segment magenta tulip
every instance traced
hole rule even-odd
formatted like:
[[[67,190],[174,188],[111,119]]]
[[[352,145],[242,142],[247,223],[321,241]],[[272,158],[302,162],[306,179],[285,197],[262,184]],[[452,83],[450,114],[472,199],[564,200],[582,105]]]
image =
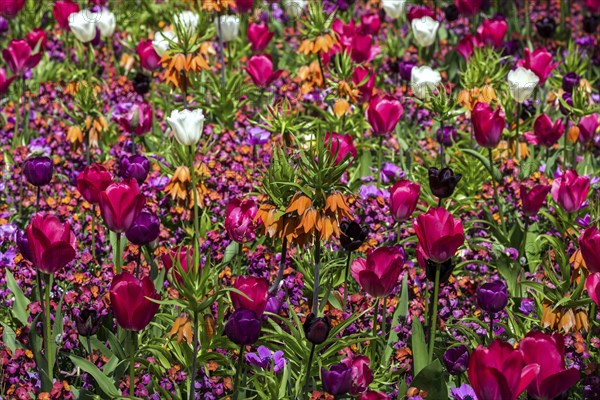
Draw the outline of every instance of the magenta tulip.
[[[45,50],[47,42],[47,35],[45,31],[40,28],[34,28],[31,32],[27,33],[26,40],[33,51],[37,50],[41,52]]]
[[[443,208],[430,208],[427,213],[418,215],[414,223],[414,228],[424,256],[434,262],[441,264],[453,257],[457,250],[464,242],[464,235],[462,223],[459,219],[455,219],[450,212]]]
[[[469,60],[472,55],[473,55],[475,48],[479,47],[480,44],[477,37],[473,35],[469,34],[465,34],[461,40],[457,43],[456,50],[465,60]]]
[[[435,20],[436,20],[436,16],[434,11],[430,8],[426,6],[412,5],[407,13],[407,20],[410,24],[415,19],[420,19],[426,16],[428,16]]]
[[[497,49],[501,48],[504,43],[504,38],[508,29],[508,25],[504,19],[500,17],[496,17],[498,18],[485,19],[482,24],[478,27],[477,31],[478,37],[479,42],[487,46],[491,46]]]
[[[12,40],[7,48],[2,51],[2,55],[5,61],[11,70],[16,75],[21,76],[30,69],[35,67],[40,62],[42,54],[41,52],[34,54],[32,49],[26,40]]]
[[[579,135],[578,140],[583,144],[587,143],[593,139],[597,130],[599,126],[599,122],[597,114],[593,114],[582,117],[578,125],[579,131]]]
[[[161,298],[155,288],[153,281],[147,276],[140,280],[128,272],[124,272],[115,276],[112,280],[109,293],[110,295],[111,309],[119,325],[125,330],[140,331],[144,329],[150,322],[158,310],[159,304],[149,299],[160,300]]]
[[[583,176],[579,176],[575,170],[568,170],[560,177],[556,178],[553,182],[551,191],[553,199],[568,213],[579,211],[583,206],[590,188],[590,181],[588,177]]]
[[[357,63],[365,63],[371,61],[376,55],[380,53],[380,47],[373,43],[373,39],[371,35],[366,35],[356,34],[352,39],[351,45],[348,49],[350,50],[350,55],[352,60]]]
[[[552,63],[553,55],[543,48],[537,49],[532,53],[528,48],[525,48],[525,58],[521,62],[521,66],[534,72],[538,77],[540,81],[539,84],[542,86],[552,71],[558,64],[558,62]]]
[[[352,46],[352,41],[357,32],[354,20],[351,19],[348,24],[344,24],[344,22],[339,19],[337,19],[333,22],[332,27],[333,31],[337,34],[339,44],[344,48],[348,48]]]
[[[355,259],[352,263],[351,268],[351,273],[354,278],[367,293],[374,297],[382,297],[390,294],[397,284],[400,273],[404,264],[404,252],[401,248],[395,247],[379,247],[368,254],[366,259],[362,258]]]
[[[325,144],[327,148],[329,148],[331,156],[335,158],[335,163],[338,164],[348,157],[349,158],[355,158],[357,155],[357,151],[353,143],[352,136],[349,134],[343,135],[333,132],[328,132],[325,136]]]
[[[158,54],[154,48],[152,44],[152,40],[141,40],[138,45],[136,50],[138,55],[140,59],[141,66],[146,69],[151,70],[156,70],[160,65],[161,58]]]
[[[420,185],[409,180],[403,179],[395,183],[390,189],[390,209],[392,216],[396,222],[401,222],[406,220],[411,217],[417,206],[420,194]]]
[[[369,13],[361,17],[361,24],[359,28],[359,31],[364,34],[377,35],[381,26],[381,19],[377,13]]]
[[[465,16],[473,16],[479,12],[482,6],[483,0],[454,0],[454,4],[457,8],[460,13]]]
[[[600,0],[585,0],[584,3],[587,8],[594,14],[599,14],[600,12]]]
[[[48,214],[37,213],[32,217],[31,222],[26,231],[31,257],[31,262],[36,269],[47,274],[53,274],[62,268],[74,259],[76,255],[76,240],[69,223],[62,224],[56,216]]]
[[[90,204],[95,204],[99,203],[100,195],[112,182],[112,175],[108,172],[106,168],[99,164],[93,164],[88,166],[80,173],[78,175],[76,179],[77,188],[83,198],[87,200]]]
[[[478,102],[473,109],[471,116],[471,120],[475,137],[478,144],[483,147],[489,148],[493,148],[499,143],[505,124],[505,115],[502,109],[499,107],[493,110],[489,104],[482,102]]]
[[[247,37],[249,42],[251,46],[252,51],[256,52],[260,52],[264,51],[272,39],[275,33],[269,31],[268,23],[264,23],[250,23],[247,30]]]
[[[600,273],[600,232],[596,226],[591,226],[583,232],[579,239],[579,243],[581,251],[581,254],[586,264],[588,270],[593,273]]]
[[[102,217],[109,230],[118,233],[126,232],[131,226],[146,202],[146,197],[140,193],[136,179],[131,178],[119,183],[114,183],[108,186],[99,196],[99,203]]]
[[[254,3],[254,0],[235,0],[235,6],[236,10],[240,13],[247,13],[251,11]]]
[[[586,288],[591,299],[595,302],[597,306],[600,306],[600,272],[596,272],[589,275],[586,280]]]
[[[370,365],[370,361],[368,357],[363,355],[355,355],[353,354],[340,361],[352,369],[352,388],[350,394],[357,395],[366,391],[374,378],[373,373],[369,366]]]
[[[226,216],[224,225],[229,237],[236,242],[241,243],[254,240],[255,236],[254,232],[256,228],[255,219],[258,209],[256,202],[251,199],[242,201],[236,198],[231,198],[225,212]]]
[[[182,246],[174,250],[171,250],[161,255],[161,259],[167,273],[167,277],[170,279],[169,271],[178,263],[181,268],[187,273],[193,265],[193,255],[194,251],[192,246]],[[179,272],[176,267],[173,271],[171,276],[178,282],[181,284],[183,281]]]
[[[6,73],[5,69],[1,68],[0,69],[0,96],[2,96],[7,93],[10,86],[16,77],[17,76],[13,76],[9,78],[6,77]]]
[[[547,196],[551,189],[551,185],[536,185],[529,190],[525,185],[521,184],[520,187],[520,195],[522,203],[522,208],[524,215],[528,216],[532,216],[536,215],[544,204]]]
[[[79,5],[69,0],[64,1],[58,1],[54,4],[53,9],[53,14],[55,18],[61,29],[68,31],[70,31],[69,22],[69,16],[80,11]]]
[[[24,6],[26,0],[0,0],[0,15],[1,15],[7,18],[13,18],[18,15],[18,14]]]
[[[129,109],[124,109],[124,113],[113,113],[113,119],[122,127],[125,132],[134,134],[137,136],[142,136],[151,131],[153,127],[153,110],[151,105],[146,102],[134,103]]]
[[[271,56],[267,54],[262,54],[260,55],[253,55],[247,62],[248,66],[244,68],[248,73],[252,79],[255,85],[263,88],[268,86],[281,75],[283,71],[281,70],[274,71],[274,68]]]
[[[534,123],[534,133],[540,143],[547,147],[551,147],[556,144],[563,134],[565,126],[563,124],[561,119],[559,118],[553,123],[549,116],[545,114],[540,114],[536,119]]]
[[[366,115],[367,119],[372,128],[373,134],[377,136],[386,135],[392,133],[403,114],[403,107],[398,100],[390,96],[386,95],[387,96],[376,96],[370,99]]]
[[[354,70],[352,80],[354,85],[358,88],[360,95],[359,100],[363,102],[368,102],[372,96],[373,90],[375,86],[375,74],[373,70],[362,66],[359,66]]]
[[[234,309],[246,309],[254,311],[258,317],[262,316],[267,304],[269,296],[268,288],[268,282],[263,278],[259,278],[252,276],[242,276],[237,278],[234,283],[233,288],[245,294],[242,295],[235,292],[229,292]]]

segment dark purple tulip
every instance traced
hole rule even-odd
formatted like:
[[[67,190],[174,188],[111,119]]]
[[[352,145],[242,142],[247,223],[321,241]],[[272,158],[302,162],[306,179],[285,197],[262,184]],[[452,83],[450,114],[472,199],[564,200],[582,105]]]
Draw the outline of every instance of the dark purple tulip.
[[[340,236],[340,242],[343,248],[348,251],[355,251],[363,244],[366,239],[368,235],[368,230],[366,226],[364,227],[354,221],[350,222],[344,221],[340,224],[340,229],[342,233]]]
[[[399,65],[400,75],[403,80],[410,82],[412,74],[412,70],[416,65],[417,64],[411,61],[401,61]]]
[[[441,144],[445,146],[450,146],[456,141],[457,137],[457,129],[453,126],[446,126],[437,130],[437,141]]]
[[[96,310],[90,308],[88,309],[80,310],[79,314],[75,318],[76,328],[79,335],[84,337],[88,337],[92,336],[96,334],[101,325],[99,319],[101,318],[98,314]]]
[[[303,327],[307,340],[313,344],[317,345],[323,343],[327,339],[331,326],[330,322],[328,317],[316,317],[314,313],[311,313],[307,318],[304,323]]]
[[[562,85],[562,87],[565,92],[572,93],[573,89],[579,85],[580,78],[578,74],[574,72],[569,72],[563,76]]]
[[[569,93],[565,92],[562,96],[562,98],[564,101],[569,107],[573,107],[573,102],[572,95]],[[559,102],[559,108],[562,114],[566,116],[570,114],[570,110],[563,106],[562,102]]]
[[[19,250],[24,259],[31,261],[32,259],[31,250],[29,245],[29,241],[26,233],[18,229],[16,237],[16,242]]]
[[[535,25],[538,33],[541,37],[546,39],[550,38],[554,35],[557,26],[556,21],[551,16],[546,16],[536,21]]]
[[[588,15],[583,17],[583,31],[589,34],[594,34],[600,22],[600,16],[592,15]]]
[[[454,4],[449,4],[444,10],[445,17],[448,22],[452,22],[458,19],[459,15],[459,11],[458,7]]]
[[[250,345],[255,343],[259,339],[261,328],[261,322],[254,311],[246,309],[237,309],[231,316],[225,326],[225,334],[231,341],[239,345]]]
[[[281,312],[281,310],[283,303],[277,296],[271,295],[268,299],[265,308],[264,312],[271,313],[277,315]]]
[[[33,185],[38,187],[46,185],[51,181],[53,172],[53,164],[51,158],[44,156],[28,158],[25,162],[23,168],[23,172],[28,182]]]
[[[160,230],[160,219],[154,214],[146,211],[142,211],[138,215],[131,226],[126,232],[127,239],[132,243],[139,246],[146,245],[154,241],[158,237]]]
[[[9,28],[8,22],[5,18],[0,16],[0,35],[3,35],[7,33]]]
[[[462,174],[456,174],[449,168],[443,168],[440,170],[434,167],[428,169],[430,189],[435,196],[439,198],[446,198],[452,195],[458,183],[462,179]]]
[[[126,179],[129,178],[134,178],[140,186],[146,179],[150,169],[150,162],[145,156],[136,154],[136,155],[127,156],[123,156],[120,161],[120,169],[119,167],[120,176]]]
[[[477,303],[480,308],[489,313],[495,313],[504,309],[508,303],[508,295],[507,288],[504,282],[497,280],[499,281],[490,282],[480,286],[477,290]]]
[[[459,346],[450,348],[444,353],[443,357],[443,361],[448,371],[452,375],[458,375],[466,371],[468,367],[469,358],[469,354],[468,349],[464,344]]]
[[[324,390],[328,393],[335,396],[349,393],[352,387],[352,368],[342,363],[340,364],[333,365],[327,370],[323,367],[321,371]]]

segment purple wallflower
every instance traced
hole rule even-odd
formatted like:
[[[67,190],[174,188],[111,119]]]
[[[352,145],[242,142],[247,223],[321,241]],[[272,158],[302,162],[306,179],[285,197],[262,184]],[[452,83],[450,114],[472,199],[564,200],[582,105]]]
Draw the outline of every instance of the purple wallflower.
[[[251,146],[258,145],[262,145],[268,142],[271,134],[266,130],[262,128],[258,127],[252,127],[248,129],[248,141]]]
[[[283,369],[287,362],[283,356],[283,351],[278,351],[274,353],[265,346],[259,346],[256,353],[250,353],[246,354],[245,359],[250,365],[254,365],[266,370],[270,369],[272,365],[275,373],[279,373]]]
[[[471,386],[467,384],[464,384],[460,386],[461,387],[451,389],[451,396],[456,400],[477,400],[477,397]]]

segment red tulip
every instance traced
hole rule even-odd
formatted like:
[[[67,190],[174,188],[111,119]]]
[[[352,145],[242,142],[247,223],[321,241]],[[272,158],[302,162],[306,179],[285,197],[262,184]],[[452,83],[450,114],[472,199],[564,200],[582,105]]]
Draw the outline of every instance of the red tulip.
[[[191,266],[193,266],[193,255],[194,251],[192,246],[182,246],[174,250],[170,250],[169,252],[161,254],[161,259],[162,261],[168,276],[168,272],[177,264],[174,263],[178,262],[181,267],[185,272],[189,271]],[[181,284],[182,282],[182,278],[176,268],[171,275]]]
[[[534,123],[534,133],[540,143],[547,147],[551,147],[558,142],[558,140],[562,137],[564,130],[564,126],[561,119],[559,118],[553,123],[549,116],[545,114],[540,114],[536,119]]]
[[[464,235],[462,223],[459,219],[455,219],[450,212],[443,208],[430,208],[427,213],[418,215],[414,223],[414,228],[424,255],[428,259],[440,264],[448,260],[453,257],[457,250],[464,242]]]
[[[252,10],[254,0],[235,0],[235,6],[236,10],[240,13],[246,13]]]
[[[483,0],[454,0],[454,3],[460,13],[465,16],[472,16],[478,13],[482,6]]]
[[[241,243],[254,240],[255,236],[254,232],[256,227],[255,218],[258,208],[254,200],[251,199],[242,201],[236,198],[231,198],[226,209],[225,228],[230,238],[236,242]]]
[[[579,131],[579,136],[578,138],[581,143],[585,144],[592,140],[597,130],[599,125],[598,116],[595,114],[591,114],[581,118],[578,125]]]
[[[508,26],[504,19],[500,17],[489,19],[485,19],[482,24],[478,27],[477,31],[478,37],[478,41],[484,45],[493,47],[497,49],[502,47],[504,43],[504,38],[506,33],[508,29]]]
[[[562,176],[555,179],[552,185],[551,193],[554,200],[556,202],[567,212],[574,212],[579,210],[582,208],[588,194],[590,187],[590,179],[584,176],[579,176],[575,170],[570,170],[565,172]]]
[[[529,216],[537,215],[540,209],[543,205],[549,192],[550,192],[551,186],[547,185],[537,185],[529,190],[525,185],[521,184],[520,187],[520,195],[522,203],[522,208],[524,215]]]
[[[119,183],[113,183],[100,193],[99,202],[102,217],[109,230],[118,233],[124,232],[130,227],[145,204],[147,198],[140,193],[136,179],[131,178]]]
[[[78,4],[68,0],[64,1],[57,1],[54,5],[53,10],[53,14],[55,18],[61,29],[68,31],[70,31],[69,22],[69,17],[71,14],[81,11]]]
[[[371,61],[376,55],[380,53],[380,47],[373,44],[372,35],[366,35],[356,34],[352,39],[351,46],[347,48],[350,50],[350,55],[352,60],[357,63],[365,63]]]
[[[274,71],[274,68],[271,56],[267,54],[262,54],[260,55],[253,55],[247,62],[248,66],[244,68],[249,74],[256,86],[263,87],[263,88],[268,86],[281,75],[283,71],[281,70]]]
[[[31,255],[31,261],[35,268],[42,272],[49,274],[53,274],[62,268],[74,259],[76,255],[76,240],[69,223],[62,224],[54,215],[38,213],[34,215],[29,226],[27,227],[26,232]]]
[[[411,6],[407,13],[407,21],[411,24],[413,19],[419,19],[428,16],[435,20],[436,20],[435,12],[431,9],[429,7],[423,6]]]
[[[381,19],[377,13],[369,13],[361,17],[361,24],[359,28],[362,34],[366,34],[377,35],[381,26]]]
[[[494,148],[498,143],[501,137],[505,124],[505,115],[502,109],[499,107],[493,110],[489,104],[482,102],[478,102],[472,111],[471,120],[475,137],[478,144],[483,147],[490,148]]]
[[[397,284],[399,275],[404,264],[404,253],[402,249],[397,247],[381,247],[372,251],[368,254],[366,259],[362,258],[355,259],[352,263],[351,268],[351,273],[354,278],[367,293],[374,297],[380,297],[385,296],[391,293]]]
[[[386,95],[387,96],[378,96],[371,98],[366,114],[368,122],[370,123],[374,135],[378,136],[392,133],[403,114],[403,107],[398,100],[390,96]]]
[[[480,46],[477,36],[469,34],[465,34],[461,40],[457,44],[456,50],[465,60],[469,60],[473,54],[475,48]]]
[[[486,348],[480,345],[470,356],[468,371],[468,378],[479,400],[515,400],[536,377],[540,369],[539,364],[526,364],[522,353],[506,342],[496,339]]]
[[[245,296],[231,291],[230,295],[233,306],[235,310],[246,309],[254,311],[259,318],[263,313],[266,307],[269,296],[268,289],[268,283],[265,279],[252,276],[242,276],[237,278],[234,283],[233,288],[238,290],[246,295]]]
[[[138,136],[142,136],[152,130],[153,126],[153,110],[151,105],[146,102],[141,102],[132,105],[130,109],[125,112],[117,114],[118,113],[113,113],[113,118],[123,129],[126,133],[133,133]]]
[[[596,305],[600,306],[600,272],[596,272],[589,275],[586,280],[586,288],[590,297],[596,304]]]
[[[593,273],[600,273],[600,232],[596,226],[591,226],[583,232],[579,239],[579,243],[581,251],[581,254],[586,264],[588,270]]]
[[[420,194],[420,185],[409,180],[403,179],[395,183],[390,189],[390,209],[392,216],[396,222],[401,222],[408,219],[416,209]]]
[[[152,40],[148,39],[149,40],[141,40],[137,47],[137,53],[140,59],[141,66],[149,70],[155,70],[160,66],[160,62],[161,58],[158,54],[154,48],[152,44]]]
[[[249,43],[250,41],[252,51],[257,52],[263,52],[270,42],[274,35],[274,33],[269,31],[269,28],[267,24],[262,22],[257,24],[255,23],[250,23],[247,30],[247,36]]]
[[[585,0],[584,5],[589,9],[591,13],[595,14],[599,14],[600,12],[600,0]]]
[[[552,63],[553,56],[546,49],[540,48],[531,53],[529,49],[525,47],[525,56],[524,60],[521,60],[520,65],[530,70],[536,74],[540,80],[539,84],[543,85],[550,73],[559,63]]]
[[[92,204],[96,204],[99,203],[100,193],[105,190],[112,182],[112,175],[108,172],[106,168],[99,164],[93,164],[86,167],[77,177],[77,189],[85,200]]]
[[[115,276],[112,280],[109,293],[112,311],[119,325],[125,330],[140,331],[144,329],[151,321],[159,308],[159,304],[149,299],[160,300],[161,298],[155,288],[152,280],[147,276],[140,280],[128,272],[124,272]]]
[[[352,354],[346,358],[342,359],[341,362],[351,368],[352,384],[351,394],[356,395],[366,391],[374,378],[373,373],[369,367],[370,361],[367,356],[357,355]]]
[[[343,135],[333,132],[334,133],[327,132],[325,138],[325,144],[329,149],[332,157],[336,156],[335,163],[338,164],[344,160],[349,154],[351,158],[355,158],[357,155],[357,151],[353,143],[352,136],[349,134]]]
[[[348,48],[352,46],[352,41],[357,32],[354,20],[350,20],[348,24],[344,24],[344,22],[339,19],[337,19],[333,22],[332,27],[333,31],[338,34],[338,41],[343,48]]]
[[[9,18],[14,18],[21,10],[25,4],[25,0],[0,0],[0,15]]]
[[[41,52],[45,50],[47,42],[47,35],[45,31],[40,28],[36,28],[27,34],[26,39],[32,51],[36,50]]]
[[[354,70],[352,80],[354,85],[357,86],[360,93],[359,100],[365,102],[369,101],[372,95],[375,84],[375,75],[374,71],[363,66],[359,66]]]
[[[2,51],[2,54],[4,59],[13,73],[20,76],[24,74],[28,70],[35,67],[40,62],[42,54],[41,52],[32,55],[33,50],[25,40],[12,40],[7,48]]]
[[[17,76],[13,76],[7,79],[6,77],[6,73],[5,69],[1,68],[0,69],[0,96],[1,96],[7,93],[10,86],[10,85],[16,77]]]

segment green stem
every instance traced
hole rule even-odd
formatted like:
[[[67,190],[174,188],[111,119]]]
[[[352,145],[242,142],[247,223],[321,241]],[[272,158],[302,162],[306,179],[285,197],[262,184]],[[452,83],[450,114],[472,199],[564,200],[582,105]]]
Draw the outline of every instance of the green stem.
[[[490,329],[489,333],[490,333],[489,337],[489,341],[491,345],[491,343],[493,339],[493,335],[494,319],[494,314],[492,313],[491,312],[489,316],[490,320]]]
[[[442,141],[438,144],[440,144],[440,152],[441,164],[441,168],[444,168],[445,166],[445,150],[443,142],[442,144],[444,137],[444,131],[443,133],[444,127],[444,119],[441,119],[440,124],[440,129]]]
[[[504,226],[504,216],[502,206],[499,200],[498,192],[497,187],[497,183],[495,180],[493,172],[493,164],[492,149],[490,148],[489,147],[488,152],[490,165],[490,169],[491,181],[493,187],[494,199],[497,205],[500,219],[500,222],[503,229],[503,231],[505,231]]]
[[[567,168],[568,148],[568,124],[569,120],[568,117],[565,117],[564,122],[565,130],[563,136],[563,164],[565,169]]]
[[[282,244],[281,256],[280,265],[278,273],[276,280],[272,285],[269,290],[270,294],[273,295],[277,292],[279,285],[283,279],[286,261],[287,251],[287,238],[284,236]],[[283,225],[285,225],[285,214],[283,217]]]
[[[377,325],[377,317],[379,313],[379,298],[375,298],[375,303],[373,317],[373,328],[372,326],[373,331],[373,335],[376,335],[377,333],[377,329],[376,331]]]
[[[225,69],[224,50],[225,52],[222,36],[222,29],[221,24],[220,13],[217,17],[218,39],[220,50],[221,74],[221,85],[223,90],[224,90],[226,85],[225,74]]]
[[[234,389],[233,400],[237,400],[239,395],[239,379],[241,375],[241,372],[243,368],[244,350],[244,345],[240,345],[240,351],[238,361],[234,383]]]
[[[351,259],[351,251],[347,251],[347,258],[344,277],[344,297],[346,304],[346,306],[350,303],[348,287],[348,282],[349,270]]]
[[[383,136],[379,136],[378,157],[378,178],[377,180],[379,189],[381,186],[381,175],[383,159]]]
[[[193,354],[191,370],[190,377],[190,381],[189,400],[195,399],[195,386],[197,362],[198,342],[198,312],[194,309],[194,315],[193,338],[192,340],[193,344]]]
[[[439,293],[439,288],[440,274],[441,266],[436,264],[436,272],[434,285],[433,302],[433,307],[431,325],[430,338],[428,354],[430,364],[433,360],[433,356],[437,324],[438,301]]]
[[[382,333],[381,336],[384,340],[384,344],[386,341],[386,327],[387,313],[387,309],[386,298],[384,295],[383,299],[382,316],[381,329]]]
[[[91,213],[92,215],[91,229],[92,243],[92,254],[93,260],[96,260],[96,247],[95,243],[96,237],[95,229],[96,219],[96,210],[95,205],[92,205]]]
[[[50,387],[53,383],[53,378],[54,356],[51,344],[52,338],[51,315],[50,292],[52,284],[52,274],[44,274],[45,284],[45,321],[44,328],[45,332],[44,334],[45,354],[47,361],[47,371]]]
[[[519,138],[520,132],[520,121],[521,107],[522,107],[521,103],[517,103],[516,124],[516,133],[515,137],[516,149],[515,148],[516,156],[517,160],[520,161],[520,140],[519,142],[520,136]],[[490,167],[491,169],[491,165],[490,163]]]
[[[315,265],[314,278],[313,298],[312,307],[312,311],[316,316],[318,315],[319,297],[320,276],[321,254],[321,243],[319,238],[316,238],[314,258]]]
[[[92,337],[88,336],[86,338],[87,345],[87,349],[90,357],[90,362],[93,363],[93,354],[91,344],[91,338]]]
[[[192,182],[193,204],[193,222],[194,230],[193,241],[194,255],[193,253],[194,267],[199,269],[199,259],[200,255],[199,250],[199,242],[198,244],[200,233],[198,211],[198,205],[197,180],[196,173],[194,168],[195,154],[195,146],[191,144],[190,149],[190,174]]]
[[[117,231],[116,236],[116,248],[114,252],[115,259],[114,262],[116,267],[116,271],[119,275],[122,271],[122,264],[121,243],[121,233]]]
[[[133,331],[130,331],[130,341],[129,345],[130,349],[130,364],[129,373],[130,377],[129,390],[130,397],[132,398],[134,397],[135,383],[135,344],[137,332]]]
[[[308,390],[309,381],[311,376],[310,371],[311,371],[311,367],[313,360],[315,352],[315,349],[316,345],[312,344],[307,364],[307,368],[304,386],[303,392],[306,393]],[[310,394],[308,397],[310,398]]]

